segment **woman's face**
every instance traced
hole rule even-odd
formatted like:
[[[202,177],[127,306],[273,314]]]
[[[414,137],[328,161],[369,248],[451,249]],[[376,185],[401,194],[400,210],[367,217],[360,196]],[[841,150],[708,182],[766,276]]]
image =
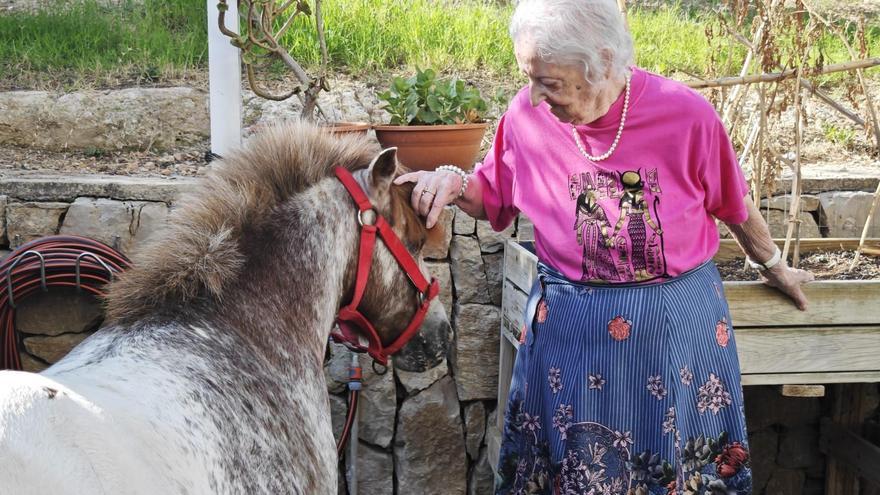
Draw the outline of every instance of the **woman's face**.
[[[532,39],[527,36],[523,36],[515,42],[515,55],[520,69],[529,79],[531,104],[536,107],[546,101],[550,111],[561,123],[586,124],[600,117],[606,109],[598,108],[604,103],[600,101],[600,89],[592,85],[585,79],[583,68],[578,65],[564,65],[549,63],[541,59]]]

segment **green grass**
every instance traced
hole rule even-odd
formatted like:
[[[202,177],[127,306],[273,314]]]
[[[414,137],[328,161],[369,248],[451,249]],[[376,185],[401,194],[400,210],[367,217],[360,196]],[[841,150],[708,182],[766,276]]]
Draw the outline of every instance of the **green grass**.
[[[204,73],[207,63],[205,0],[148,0],[113,8],[99,7],[94,0],[83,0],[64,12],[52,12],[33,15],[19,13],[0,17],[0,80],[5,87],[39,86],[41,81],[51,80],[72,86],[160,82],[187,74]],[[416,67],[432,67],[439,71],[481,74],[496,80],[519,81],[507,31],[507,21],[513,8],[509,2],[490,0],[324,0],[324,10],[328,44],[334,70],[375,78],[410,72]],[[708,21],[704,15],[673,6],[656,10],[632,10],[628,17],[635,41],[638,65],[663,74],[681,73],[703,75],[713,53],[721,65],[737,73],[745,50],[734,44],[710,47],[703,34]],[[313,67],[319,61],[314,32],[309,20],[303,20],[282,40],[296,58]],[[837,39],[825,39],[821,44],[826,62],[850,59]],[[880,28],[874,26],[868,35],[872,55],[880,54]],[[275,77],[287,71],[276,66]]]
[[[61,78],[73,83],[79,80],[151,80],[207,66],[205,2],[196,0],[146,0],[142,3],[110,8],[100,6],[93,0],[72,4],[67,10],[33,14],[16,13],[0,16],[0,81],[38,81],[46,77]]]

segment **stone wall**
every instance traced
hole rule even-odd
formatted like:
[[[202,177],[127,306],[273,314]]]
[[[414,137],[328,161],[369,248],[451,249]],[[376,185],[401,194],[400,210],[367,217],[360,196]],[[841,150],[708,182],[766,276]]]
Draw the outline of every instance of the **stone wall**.
[[[503,243],[508,237],[532,238],[532,225],[524,219],[502,233],[495,233],[485,221],[477,221],[452,208],[440,218],[446,234],[439,242],[426,247],[427,266],[443,286],[440,296],[453,326],[455,338],[446,361],[424,373],[409,373],[392,369],[380,376],[360,357],[365,376],[360,413],[358,470],[359,492],[374,494],[491,494],[493,477],[486,446],[486,425],[495,421],[498,362]],[[98,239],[129,253],[164,223],[176,197],[197,181],[176,179],[94,178],[0,178],[0,257],[27,240],[57,233],[79,234]],[[822,494],[825,461],[818,448],[818,424],[824,405],[823,398],[782,398],[775,387],[748,387],[745,394],[757,494]],[[53,363],[100,325],[100,308],[90,296],[55,290],[22,303],[15,322],[24,335],[23,362],[27,370],[38,371]],[[816,222],[815,230],[819,235],[851,236],[860,231],[860,214],[852,205],[866,194],[859,191],[821,192],[805,201],[805,209]],[[350,355],[342,348],[334,345],[325,371],[336,433],[345,415],[345,388]],[[771,208],[784,209],[785,197],[768,202]],[[345,493],[345,476],[340,477],[340,493]]]

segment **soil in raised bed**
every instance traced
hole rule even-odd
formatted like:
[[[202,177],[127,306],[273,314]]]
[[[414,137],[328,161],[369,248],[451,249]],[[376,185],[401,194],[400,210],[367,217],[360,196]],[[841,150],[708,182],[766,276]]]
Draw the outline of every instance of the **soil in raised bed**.
[[[804,269],[812,272],[817,280],[865,280],[880,279],[880,257],[862,254],[856,266],[851,270],[849,268],[855,255],[855,251],[842,251],[815,252],[801,258],[798,268]],[[760,279],[758,272],[747,267],[742,259],[738,259],[717,264],[723,280],[730,280],[754,281]]]

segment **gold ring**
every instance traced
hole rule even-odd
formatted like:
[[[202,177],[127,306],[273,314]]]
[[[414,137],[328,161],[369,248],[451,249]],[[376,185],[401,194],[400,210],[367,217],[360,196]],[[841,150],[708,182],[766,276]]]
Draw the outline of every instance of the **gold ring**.
[[[423,195],[427,193],[433,195],[437,194],[432,191],[426,190],[423,191],[422,191],[421,195]]]

